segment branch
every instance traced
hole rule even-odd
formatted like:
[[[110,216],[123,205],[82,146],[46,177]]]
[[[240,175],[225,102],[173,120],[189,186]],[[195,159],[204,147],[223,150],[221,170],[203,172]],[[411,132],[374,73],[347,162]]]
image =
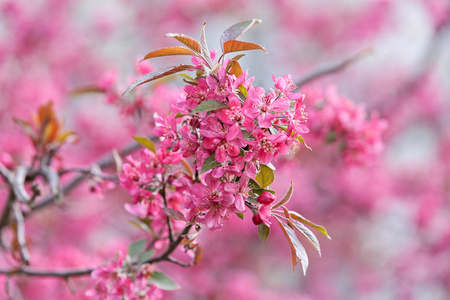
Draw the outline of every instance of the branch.
[[[62,194],[67,194],[80,184],[84,180],[85,176],[83,174],[79,174],[72,179],[69,183],[62,188]],[[33,207],[31,212],[24,215],[26,217],[31,213],[35,211],[39,210],[53,203],[57,199],[57,195],[49,195]],[[97,165],[101,168],[105,168],[114,165],[115,162],[113,154],[109,154],[98,162]],[[133,143],[118,152],[122,155],[127,155],[133,152],[142,146],[137,143]]]
[[[170,261],[174,260],[169,257],[172,252],[179,246],[184,237],[189,231],[192,227],[193,225],[191,224],[186,226],[175,241],[170,243],[169,247],[168,248],[164,253],[157,257],[151,259],[145,262],[146,263],[150,263],[150,264],[162,261]]]
[[[366,48],[353,55],[341,62],[326,66],[319,67],[314,71],[304,77],[304,78],[299,80],[296,84],[297,86],[301,86],[312,81],[317,79],[323,76],[338,72],[343,70],[352,64],[360,60],[373,52],[371,48]]]
[[[0,274],[5,274],[9,276],[16,275],[21,275],[21,274],[30,276],[53,277],[60,277],[65,278],[77,276],[83,276],[88,275],[95,269],[90,268],[75,270],[54,271],[44,270],[37,270],[27,267],[17,267],[19,268],[4,269],[0,269]]]
[[[13,204],[12,202],[12,207],[17,224],[16,232],[17,240],[19,247],[22,260],[24,264],[28,265],[30,261],[30,256],[27,247],[26,242],[25,231],[24,218],[18,202],[14,202]]]

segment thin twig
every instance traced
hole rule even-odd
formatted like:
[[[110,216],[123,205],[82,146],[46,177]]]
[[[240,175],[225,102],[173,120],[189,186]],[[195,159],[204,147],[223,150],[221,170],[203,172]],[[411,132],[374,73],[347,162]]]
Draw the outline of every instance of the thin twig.
[[[170,244],[168,248],[164,253],[157,257],[151,259],[146,262],[148,263],[154,263],[162,261],[168,261],[169,259],[170,254],[178,247],[186,234],[188,233],[192,226],[192,224],[186,226],[175,241],[171,243]]]
[[[56,271],[44,270],[38,270],[28,267],[15,267],[17,268],[5,269],[0,269],[0,274],[5,274],[9,276],[16,275],[38,276],[45,277],[60,277],[64,278],[89,275],[94,269],[92,268],[81,269],[71,270]]]
[[[185,268],[193,266],[195,264],[192,262],[188,263],[184,263],[177,260],[171,257],[168,257],[167,260],[168,261]]]
[[[162,177],[162,188],[159,192],[163,199],[165,208],[168,208],[168,205],[166,197],[165,189],[166,189],[165,179],[165,175],[163,172]],[[167,222],[169,238],[170,243],[173,243],[174,241],[173,230],[171,222],[169,216],[167,216]]]
[[[323,76],[338,72],[343,70],[352,64],[367,56],[368,54],[372,53],[372,49],[368,48],[361,51],[351,56],[343,61],[330,65],[320,67],[304,77],[304,78],[296,82],[296,86],[301,86],[312,81],[317,79]]]

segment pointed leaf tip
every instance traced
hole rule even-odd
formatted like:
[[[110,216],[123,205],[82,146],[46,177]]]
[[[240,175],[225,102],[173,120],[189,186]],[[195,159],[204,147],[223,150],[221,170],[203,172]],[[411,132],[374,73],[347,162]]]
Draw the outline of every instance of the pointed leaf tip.
[[[258,19],[251,19],[253,20],[249,20],[238,23],[233,25],[224,31],[220,39],[220,42],[222,50],[224,50],[224,43],[229,40],[236,40],[254,25],[262,22],[262,20]]]
[[[168,33],[164,36],[168,37],[172,37],[176,39],[180,42],[187,46],[190,50],[191,49],[199,54],[201,53],[201,46],[199,42],[193,38],[189,36],[184,34],[174,33]]]
[[[173,66],[154,71],[147,74],[138,79],[127,88],[122,95],[123,96],[138,86],[154,80],[162,78],[179,72],[192,69],[196,69],[196,67],[192,65],[180,65],[176,66]]]
[[[240,41],[236,40],[229,40],[224,43],[223,48],[223,52],[224,54],[232,52],[244,51],[255,50],[262,50],[266,52],[267,54],[267,50],[261,45],[253,43]]]
[[[139,63],[140,63],[145,60],[152,58],[167,56],[178,55],[186,55],[195,56],[198,54],[197,53],[190,49],[183,47],[168,47],[166,48],[162,48],[151,52],[146,55]]]

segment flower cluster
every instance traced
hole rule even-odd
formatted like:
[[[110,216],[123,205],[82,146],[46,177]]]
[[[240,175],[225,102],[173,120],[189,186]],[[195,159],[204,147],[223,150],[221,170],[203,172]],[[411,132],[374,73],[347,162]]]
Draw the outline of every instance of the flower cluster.
[[[279,77],[272,76],[274,87],[267,89],[253,85],[254,77],[250,77],[248,71],[243,71],[238,61],[244,55],[238,55],[231,59],[225,59],[225,54],[238,51],[265,49],[259,45],[231,39],[237,32],[241,34],[260,20],[249,20],[235,25],[226,30],[221,38],[223,54],[214,62],[217,52],[207,50],[203,24],[200,42],[182,34],[168,34],[189,47],[169,47],[153,51],[147,54],[144,59],[172,55],[191,55],[192,65],[179,65],[148,73],[131,84],[126,93],[140,85],[178,72],[196,70],[196,78],[183,74],[186,84],[177,102],[172,104],[171,111],[165,116],[155,113],[153,135],[160,138],[159,151],[150,139],[143,137],[135,137],[136,141],[148,149],[142,150],[138,158],[128,157],[120,177],[120,184],[133,196],[133,204],[125,204],[125,210],[139,218],[134,224],[152,234],[153,240],[151,246],[159,250],[167,249],[154,258],[153,262],[167,260],[182,266],[189,266],[202,260],[202,247],[193,242],[203,225],[211,230],[221,229],[225,221],[234,214],[243,219],[246,210],[251,210],[253,223],[258,226],[258,235],[263,242],[268,237],[272,218],[280,225],[297,260],[302,262],[304,273],[308,264],[307,258],[295,232],[315,238],[309,240],[320,253],[318,239],[302,224],[309,224],[329,237],[325,229],[312,223],[297,213],[290,211],[284,206],[292,197],[293,187],[292,183],[285,196],[274,204],[276,197],[270,187],[274,179],[274,167],[272,163],[279,156],[295,150],[304,142],[303,134],[309,132],[303,94],[294,92],[296,87],[290,75]],[[170,256],[178,246],[183,246],[186,253],[191,256],[189,264]],[[191,229],[195,228],[196,232],[192,234]]]
[[[384,148],[381,136],[382,132],[387,129],[387,121],[379,118],[377,114],[372,114],[369,119],[366,116],[366,109],[361,105],[356,105],[346,97],[338,94],[335,87],[330,87],[324,91],[317,89],[304,90],[307,97],[307,101],[311,102],[313,108],[309,112],[309,117],[314,125],[312,129],[314,133],[318,134],[329,143],[339,141],[343,157],[346,163],[351,164],[363,164],[372,160],[380,154]]]
[[[127,162],[123,164],[123,173],[120,174],[120,184],[124,188],[132,195],[132,204],[125,204],[125,209],[131,214],[136,216],[140,219],[148,220],[152,225],[154,231],[167,229],[165,223],[167,218],[163,210],[166,207],[176,210],[180,209],[182,203],[183,193],[190,181],[189,175],[180,170],[173,171],[171,166],[181,163],[181,154],[169,151],[165,148],[161,148],[155,153],[148,149],[142,150],[138,158],[127,156]],[[176,221],[173,226],[177,226]]]
[[[202,174],[201,179],[187,189],[187,201],[185,205],[189,212],[188,219],[204,224],[211,229],[220,229],[224,221],[232,212],[243,213],[246,208],[246,203],[252,195],[255,201],[257,196],[250,193],[252,185],[250,179],[254,184],[261,165],[267,165],[280,154],[288,154],[290,149],[296,149],[300,142],[298,138],[304,133],[308,132],[308,128],[304,125],[307,120],[302,94],[292,92],[295,88],[290,75],[277,78],[273,75],[274,87],[267,92],[262,88],[252,85],[254,77],[249,78],[247,70],[238,75],[230,73],[229,64],[230,60],[225,60],[216,67],[216,72],[207,73],[202,61],[193,58],[193,63],[202,67],[206,75],[194,80],[184,88],[184,95],[173,108],[178,114],[170,114],[164,118],[156,116],[157,127],[153,130],[153,134],[162,138],[160,145],[179,152],[183,157],[194,157],[196,162],[195,167],[197,172]],[[215,58],[215,52],[211,50],[211,59]]]
[[[116,260],[112,261],[106,266],[97,267],[91,274],[92,278],[97,281],[95,288],[87,290],[85,294],[89,297],[95,297],[98,299],[126,299],[133,300],[146,299],[153,300],[162,299],[162,291],[153,284],[149,283],[149,280],[154,272],[154,267],[149,264],[133,264],[133,263],[130,257],[119,252]]]

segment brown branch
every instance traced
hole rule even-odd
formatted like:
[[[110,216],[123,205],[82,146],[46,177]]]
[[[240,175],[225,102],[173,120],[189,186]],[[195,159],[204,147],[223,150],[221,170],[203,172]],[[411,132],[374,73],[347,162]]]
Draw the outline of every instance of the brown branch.
[[[296,82],[296,86],[301,86],[326,75],[329,75],[333,73],[339,72],[343,70],[352,64],[360,60],[368,55],[373,52],[371,48],[366,49],[362,50],[346,59],[340,62],[333,64],[325,66],[320,67],[313,71],[302,79]]]
[[[168,248],[164,253],[157,257],[151,259],[145,262],[146,263],[154,263],[162,261],[171,261],[170,255],[180,244],[184,237],[184,235],[188,234],[189,230],[191,229],[193,225],[189,223],[183,230],[175,241],[170,243],[169,247]]]
[[[94,269],[92,268],[81,269],[71,270],[58,271],[42,270],[38,270],[28,267],[16,267],[18,268],[4,269],[0,269],[0,274],[4,274],[9,276],[18,275],[38,276],[45,277],[60,277],[64,278],[89,275]]]

